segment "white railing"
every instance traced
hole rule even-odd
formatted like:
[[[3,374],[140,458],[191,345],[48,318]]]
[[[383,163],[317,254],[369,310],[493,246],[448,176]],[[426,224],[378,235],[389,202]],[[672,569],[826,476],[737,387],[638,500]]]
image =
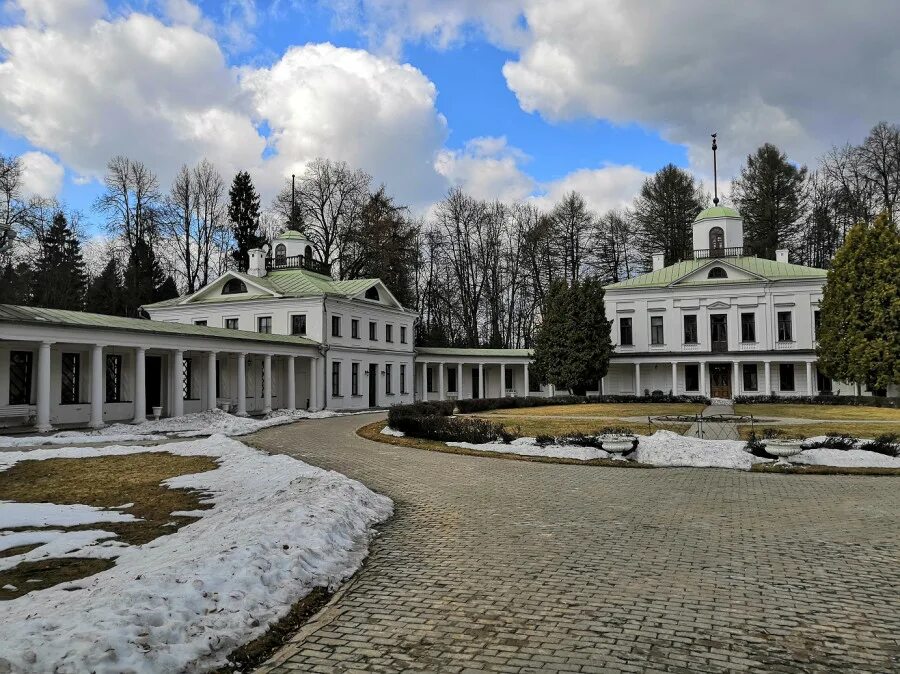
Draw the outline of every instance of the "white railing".
[[[686,343],[682,345],[682,352],[698,352],[702,350],[700,343]]]
[[[754,351],[759,349],[759,343],[754,341],[755,342],[740,342],[739,349],[741,351]]]
[[[794,350],[798,348],[798,344],[793,341],[779,341],[775,343],[775,350],[783,351],[784,350]]]
[[[650,344],[649,347],[649,351],[654,352],[659,352],[666,351],[667,349],[665,344]]]

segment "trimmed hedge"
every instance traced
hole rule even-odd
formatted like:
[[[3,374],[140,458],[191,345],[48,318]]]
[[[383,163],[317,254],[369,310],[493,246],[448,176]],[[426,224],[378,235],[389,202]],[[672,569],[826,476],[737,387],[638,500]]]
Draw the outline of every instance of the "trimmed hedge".
[[[655,392],[648,396],[620,395],[587,396],[525,397],[482,398],[458,400],[456,404],[461,413],[472,413],[488,411],[497,409],[526,408],[556,405],[569,405],[599,403],[691,403],[709,404],[709,398],[701,396],[691,396],[664,394]]]
[[[800,404],[862,406],[900,408],[900,397],[852,396],[833,395],[803,396],[764,395],[758,396],[740,395],[734,398],[734,404]]]
[[[412,437],[445,442],[465,442],[478,444],[498,441],[509,442],[512,438],[501,426],[482,419],[460,418],[452,416],[455,404],[451,401],[441,402],[436,401],[394,406],[389,409],[388,420],[390,427]]]

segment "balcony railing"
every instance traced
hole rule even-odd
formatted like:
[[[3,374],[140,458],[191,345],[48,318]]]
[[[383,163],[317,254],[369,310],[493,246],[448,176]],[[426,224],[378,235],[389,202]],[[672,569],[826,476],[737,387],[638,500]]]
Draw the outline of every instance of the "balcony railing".
[[[289,269],[303,269],[315,273],[331,277],[331,265],[303,255],[298,255],[294,256],[279,256],[265,258],[266,271]]]
[[[748,256],[753,254],[749,246],[740,246],[738,247],[727,247],[708,249],[700,249],[694,250],[689,254],[688,259],[703,259],[714,258],[733,257]]]
[[[711,351],[715,353],[723,353],[728,351],[728,341],[712,341],[711,346]]]

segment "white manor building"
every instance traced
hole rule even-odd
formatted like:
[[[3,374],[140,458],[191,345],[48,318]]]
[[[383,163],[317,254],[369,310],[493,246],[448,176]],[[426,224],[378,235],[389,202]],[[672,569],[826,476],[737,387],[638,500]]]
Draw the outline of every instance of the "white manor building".
[[[416,314],[399,303],[379,279],[333,281],[328,266],[316,260],[310,243],[299,233],[287,232],[277,237],[270,257],[267,250],[252,250],[247,273],[229,271],[194,294],[144,307],[151,321],[69,311],[0,305],[0,427],[33,424],[42,432],[56,425],[87,425],[97,428],[114,421],[141,421],[151,415],[173,416],[219,407],[240,415],[265,413],[280,408],[355,410],[386,407],[415,400],[555,394],[553,387],[541,387],[529,374],[530,350],[520,349],[413,348]],[[694,251],[691,259],[665,267],[658,258],[651,272],[606,287],[607,317],[611,320],[615,350],[607,376],[598,385],[599,392],[638,395],[658,391],[728,398],[741,394],[818,394],[839,389],[816,369],[815,329],[826,272],[789,263],[783,250],[775,261],[745,255],[741,219],[734,210],[716,207],[702,212],[694,224]]]

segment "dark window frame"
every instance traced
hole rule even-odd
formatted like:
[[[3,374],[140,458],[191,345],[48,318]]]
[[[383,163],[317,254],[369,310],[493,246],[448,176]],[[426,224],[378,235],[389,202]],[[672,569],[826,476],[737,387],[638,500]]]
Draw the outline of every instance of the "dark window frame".
[[[693,363],[687,363],[684,367],[685,391],[700,391],[700,385],[699,364]]]
[[[408,393],[406,383],[406,364],[399,364],[400,390],[400,394],[403,395]]]
[[[290,316],[291,332],[292,335],[296,335],[305,336],[307,333],[307,316],[304,312],[303,314],[293,314]]]
[[[123,357],[119,354],[107,354],[105,357],[105,403],[118,403],[122,402],[121,390]]]
[[[354,361],[351,365],[351,396],[359,396],[359,367],[360,363]]]
[[[230,279],[223,285],[221,293],[222,295],[241,294],[248,292],[246,285],[242,280],[235,278]]]
[[[793,341],[792,319],[792,311],[779,311],[776,316],[777,322],[777,336],[779,342],[789,342]]]
[[[359,319],[351,319],[351,339],[360,339],[359,326]]]
[[[683,333],[684,344],[699,344],[698,319],[697,314],[686,314],[683,318]]]
[[[727,271],[723,268],[719,266],[713,266],[709,271],[707,275],[707,279],[728,279]]]
[[[377,321],[369,321],[369,341],[378,341],[377,330]]]
[[[272,315],[266,316],[257,316],[257,332],[261,334],[272,334]],[[263,329],[265,325],[265,329]]]
[[[81,354],[76,352],[62,352],[61,357],[60,380],[60,404],[65,405],[78,404],[82,402],[80,399],[81,393],[80,387],[81,371]],[[67,379],[71,383],[67,386]]]
[[[400,343],[402,344],[406,344],[407,342],[407,327],[405,326],[401,326],[400,329]]]
[[[385,325],[385,342],[389,343],[393,343],[393,324],[387,323]]]
[[[193,388],[193,358],[184,358],[182,364],[182,380],[183,378],[182,394],[184,400],[192,400],[191,395]]]
[[[664,317],[661,315],[650,315],[650,345],[665,345]]]
[[[756,316],[755,312],[743,312],[740,314],[741,328],[741,343],[756,343]]]
[[[15,350],[10,352],[9,391],[9,405],[30,405],[33,387],[34,369],[34,352],[28,351]],[[21,370],[21,376],[13,377],[17,370]],[[17,385],[20,380],[22,385]]]
[[[385,364],[385,395],[393,395],[392,372],[392,364]]]
[[[342,325],[342,317],[338,315],[333,315],[331,318],[331,337],[341,337]]]
[[[619,328],[620,346],[633,346],[633,324],[632,317],[621,317],[619,320]]]
[[[231,329],[235,330],[239,329],[239,318],[230,317],[224,319],[224,327],[227,329]]]
[[[458,371],[456,367],[452,368],[447,368],[447,379],[448,393],[457,393]]]
[[[341,365],[340,361],[332,361],[331,384],[331,393],[332,397],[341,397],[341,384],[340,380],[341,370]]]
[[[742,382],[744,391],[758,392],[759,388],[758,368],[756,364],[752,364],[744,363],[742,366]]]
[[[779,363],[779,391],[785,391],[792,392],[796,390],[796,373],[793,363]],[[784,386],[787,381],[789,383],[789,387]]]

